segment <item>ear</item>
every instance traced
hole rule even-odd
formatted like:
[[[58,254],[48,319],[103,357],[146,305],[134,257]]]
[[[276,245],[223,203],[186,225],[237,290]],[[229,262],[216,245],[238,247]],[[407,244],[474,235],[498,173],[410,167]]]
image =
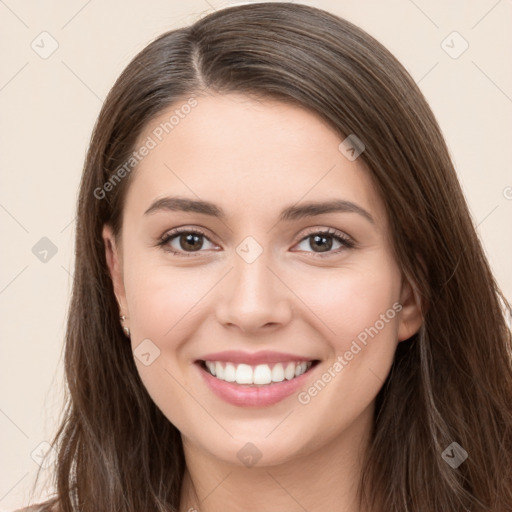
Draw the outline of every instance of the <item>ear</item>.
[[[121,252],[117,246],[115,238],[114,238],[111,226],[105,224],[103,228],[102,235],[105,246],[106,259],[113,285],[114,292],[116,296],[119,305],[120,315],[127,314],[125,290],[124,286],[122,269],[123,269]]]
[[[400,304],[403,306],[399,316],[398,337],[398,341],[405,341],[418,332],[423,322],[423,317],[421,307],[421,301],[419,293],[416,287],[411,284],[411,281],[404,276],[402,283],[400,298]]]

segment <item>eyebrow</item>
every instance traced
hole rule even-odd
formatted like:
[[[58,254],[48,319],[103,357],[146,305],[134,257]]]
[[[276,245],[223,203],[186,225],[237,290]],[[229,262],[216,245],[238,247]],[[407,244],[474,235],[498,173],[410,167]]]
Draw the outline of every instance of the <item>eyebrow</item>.
[[[313,201],[286,207],[281,213],[279,217],[279,221],[292,221],[307,217],[311,217],[329,213],[340,212],[344,213],[348,212],[358,214],[362,216],[371,223],[376,224],[370,213],[356,204],[350,201],[338,199],[333,199],[326,201]],[[209,201],[199,200],[181,197],[173,197],[169,196],[154,201],[149,208],[145,211],[144,215],[149,215],[161,211],[176,211],[200,213],[222,219],[226,219],[226,215],[222,208]]]

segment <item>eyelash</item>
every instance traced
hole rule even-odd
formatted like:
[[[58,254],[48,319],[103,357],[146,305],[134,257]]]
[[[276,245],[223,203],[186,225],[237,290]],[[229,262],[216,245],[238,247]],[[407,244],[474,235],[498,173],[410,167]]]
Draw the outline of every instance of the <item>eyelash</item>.
[[[300,243],[314,235],[325,235],[330,236],[342,244],[343,247],[335,251],[328,251],[325,253],[312,253],[314,257],[322,258],[338,254],[345,249],[351,249],[356,246],[355,242],[345,234],[337,230],[329,228],[328,230],[313,231],[309,233],[296,243]],[[164,251],[179,257],[194,257],[199,256],[202,251],[198,251],[195,253],[189,253],[182,251],[178,251],[165,247],[169,242],[178,235],[185,233],[188,234],[193,234],[204,237],[211,243],[212,243],[204,232],[196,229],[186,228],[177,228],[163,235],[158,244]]]

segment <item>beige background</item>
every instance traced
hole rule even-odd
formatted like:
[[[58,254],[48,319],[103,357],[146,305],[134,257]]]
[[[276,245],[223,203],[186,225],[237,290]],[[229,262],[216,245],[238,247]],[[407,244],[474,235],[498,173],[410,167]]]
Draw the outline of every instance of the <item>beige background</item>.
[[[0,367],[0,510],[11,510],[28,503],[28,495],[37,467],[38,456],[54,433],[63,398],[62,347],[73,265],[74,209],[82,165],[91,131],[102,102],[113,82],[134,55],[162,32],[193,22],[204,13],[235,3],[218,0],[153,0],[149,3],[135,0],[74,0],[65,2],[0,0],[1,64],[0,68],[1,150],[0,222],[2,243],[0,275],[1,346]],[[343,0],[339,1],[318,0],[303,3],[327,9],[352,21],[378,39],[404,64],[425,94],[443,130],[480,235],[498,281],[508,298],[512,300],[512,273],[510,268],[512,248],[512,68],[512,34],[509,29],[512,12],[512,1]],[[56,255],[48,254],[44,263],[31,250],[45,236],[57,249]],[[465,46],[464,39],[470,47],[457,58],[453,58]],[[59,46],[51,56],[52,44]]]

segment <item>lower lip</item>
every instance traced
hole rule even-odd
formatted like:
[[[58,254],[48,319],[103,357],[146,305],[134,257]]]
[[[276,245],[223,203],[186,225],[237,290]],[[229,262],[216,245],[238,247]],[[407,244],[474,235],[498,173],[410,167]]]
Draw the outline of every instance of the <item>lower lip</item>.
[[[312,366],[303,374],[290,380],[259,386],[242,385],[228,382],[218,379],[212,375],[198,363],[196,364],[203,378],[211,390],[218,396],[227,402],[240,407],[263,407],[275,404],[291,395],[303,386],[313,370],[318,364]]]

